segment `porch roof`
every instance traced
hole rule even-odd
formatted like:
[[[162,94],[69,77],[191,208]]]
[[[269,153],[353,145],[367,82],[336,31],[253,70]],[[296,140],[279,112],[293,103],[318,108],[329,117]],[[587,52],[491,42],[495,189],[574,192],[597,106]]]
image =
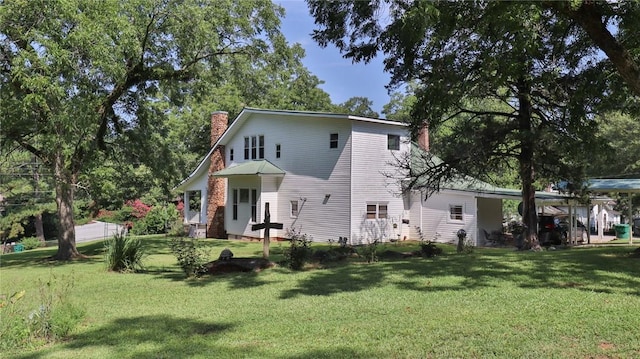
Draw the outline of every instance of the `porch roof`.
[[[284,176],[286,172],[270,162],[266,160],[254,160],[250,161],[244,162],[234,166],[223,169],[212,174],[212,176],[217,177],[243,176],[250,175],[256,175],[263,176],[261,175]]]

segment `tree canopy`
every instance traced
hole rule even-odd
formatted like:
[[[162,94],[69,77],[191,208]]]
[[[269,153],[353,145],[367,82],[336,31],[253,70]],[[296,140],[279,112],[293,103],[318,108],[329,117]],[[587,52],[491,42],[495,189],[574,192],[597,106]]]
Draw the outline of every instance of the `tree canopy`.
[[[222,1],[170,0],[166,1],[140,0],[127,1],[109,0],[100,2],[83,0],[54,1],[44,0],[3,2],[0,11],[0,113],[2,120],[2,148],[17,145],[37,156],[53,175],[60,228],[57,258],[66,259],[79,255],[75,246],[73,207],[74,196],[82,170],[102,160],[99,155],[120,144],[120,135],[128,131],[130,138],[151,139],[161,135],[162,126],[154,121],[156,115],[166,115],[168,111],[158,101],[158,94],[163,93],[163,100],[175,104],[180,102],[184,93],[197,92],[211,85],[198,79],[219,79],[214,85],[224,83],[220,74],[234,66],[234,59],[250,59],[249,63],[259,63],[278,46],[279,20],[283,10],[266,0],[234,2]],[[136,151],[140,157],[156,153],[143,146],[153,141],[137,143]]]

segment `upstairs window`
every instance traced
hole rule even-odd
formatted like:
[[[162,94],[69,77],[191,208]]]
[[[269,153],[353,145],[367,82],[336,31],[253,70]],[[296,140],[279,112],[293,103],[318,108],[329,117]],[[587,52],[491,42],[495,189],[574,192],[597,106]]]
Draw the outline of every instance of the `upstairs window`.
[[[276,158],[281,158],[281,146],[280,144],[276,144]]]
[[[334,134],[330,134],[330,148],[338,148],[338,133],[332,133]]]
[[[265,140],[263,135],[258,136],[250,136],[244,137],[244,160],[253,159],[264,159],[264,150]]]
[[[232,161],[234,160],[234,151],[232,147],[229,152],[229,156],[231,162]]]
[[[250,138],[248,137],[244,137],[244,159],[247,160],[249,159],[250,151]]]
[[[264,136],[258,136],[258,158],[260,159],[264,159]]]
[[[388,150],[399,150],[400,148],[400,137],[401,136],[397,135],[388,134],[388,139],[387,144],[388,146]]]

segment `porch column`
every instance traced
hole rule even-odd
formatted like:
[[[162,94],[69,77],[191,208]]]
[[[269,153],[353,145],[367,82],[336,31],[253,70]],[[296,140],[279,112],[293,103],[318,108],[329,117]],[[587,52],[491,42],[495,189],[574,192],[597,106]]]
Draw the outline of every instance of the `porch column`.
[[[183,207],[184,223],[189,223],[189,217],[190,209],[189,205],[190,199],[190,193],[189,191],[185,191],[184,194],[183,202],[184,206]]]
[[[201,196],[200,197],[201,208],[200,210],[198,223],[207,223],[206,218],[207,220],[208,200],[208,190],[205,188],[200,191]]]
[[[598,237],[601,241],[603,238],[604,233],[604,229],[603,210],[604,206],[602,203],[598,204],[598,212],[597,216],[598,220],[597,219],[598,225]]]

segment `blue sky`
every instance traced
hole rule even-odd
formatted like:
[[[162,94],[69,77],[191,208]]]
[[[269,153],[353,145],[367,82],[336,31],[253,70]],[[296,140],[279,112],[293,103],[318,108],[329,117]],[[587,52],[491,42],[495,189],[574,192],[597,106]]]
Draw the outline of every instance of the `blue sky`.
[[[300,43],[307,52],[303,62],[308,69],[321,80],[326,82],[320,87],[330,95],[333,103],[341,103],[352,97],[366,97],[373,101],[372,109],[381,114],[382,106],[389,102],[389,96],[384,86],[388,84],[390,76],[383,71],[382,57],[377,57],[366,65],[360,63],[354,64],[348,59],[344,59],[336,48],[330,44],[327,48],[320,48],[310,36],[315,26],[313,19],[309,14],[306,3],[301,0],[273,0],[286,9],[286,16],[282,21],[281,31],[285,34],[289,43]]]

